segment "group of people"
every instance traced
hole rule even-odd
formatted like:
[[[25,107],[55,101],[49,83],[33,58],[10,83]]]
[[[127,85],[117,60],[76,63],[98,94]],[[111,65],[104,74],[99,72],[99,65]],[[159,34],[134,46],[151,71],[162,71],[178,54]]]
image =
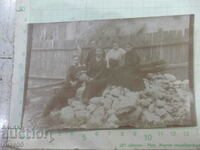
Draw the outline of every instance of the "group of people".
[[[50,113],[52,109],[61,108],[68,105],[68,99],[72,98],[76,95],[77,91],[80,87],[84,85],[84,90],[82,95],[82,99],[84,103],[89,103],[89,99],[96,96],[100,96],[105,88],[112,85],[124,87],[134,91],[140,90],[143,86],[141,80],[139,72],[140,66],[139,68],[140,61],[139,56],[133,48],[131,44],[126,44],[125,48],[120,48],[117,42],[113,42],[113,47],[107,50],[107,51],[97,46],[97,43],[94,41],[92,41],[90,50],[87,51],[87,53],[83,50],[73,56],[73,62],[68,70],[67,79],[65,83],[63,88],[54,96],[48,105],[44,113],[46,115]]]

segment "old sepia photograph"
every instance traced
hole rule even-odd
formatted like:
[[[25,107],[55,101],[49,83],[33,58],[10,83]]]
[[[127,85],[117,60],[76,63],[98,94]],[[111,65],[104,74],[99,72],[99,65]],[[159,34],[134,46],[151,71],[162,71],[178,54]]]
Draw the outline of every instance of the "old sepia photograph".
[[[193,52],[194,20],[194,15],[180,15],[176,16],[138,18],[85,21],[79,21],[55,23],[43,23],[29,24],[28,29],[27,59],[26,66],[26,78],[24,96],[24,112],[22,125],[27,128],[46,129],[50,130],[61,129],[107,129],[130,128],[158,128],[179,127],[196,126],[196,116],[194,92]]]

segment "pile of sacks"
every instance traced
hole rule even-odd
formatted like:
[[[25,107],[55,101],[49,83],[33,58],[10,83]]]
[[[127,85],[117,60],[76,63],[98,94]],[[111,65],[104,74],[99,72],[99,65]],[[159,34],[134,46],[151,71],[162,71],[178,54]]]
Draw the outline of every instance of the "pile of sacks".
[[[95,97],[90,100],[88,105],[84,104],[81,100],[74,99],[70,104],[59,111],[51,113],[51,117],[56,117],[63,123],[65,128],[81,128],[85,129],[106,128],[131,127],[162,127],[178,125],[183,125],[185,121],[189,118],[190,120],[190,105],[191,95],[189,91],[189,84],[187,80],[183,81],[178,81],[173,75],[169,74],[159,74],[148,74],[144,81],[145,85],[145,89],[143,91],[135,92],[129,90],[125,88],[112,86],[105,89],[101,97]]]

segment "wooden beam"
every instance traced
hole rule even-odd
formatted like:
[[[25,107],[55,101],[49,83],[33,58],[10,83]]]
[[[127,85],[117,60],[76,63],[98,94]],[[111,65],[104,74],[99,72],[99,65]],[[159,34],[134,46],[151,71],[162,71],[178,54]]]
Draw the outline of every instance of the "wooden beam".
[[[33,79],[46,80],[62,80],[62,81],[66,79],[64,78],[50,77],[45,76],[47,77],[42,76],[44,77],[38,76],[31,76],[31,75],[27,78],[29,79]]]
[[[188,67],[189,64],[187,63],[180,63],[178,64],[170,64],[165,68],[169,69],[178,68],[184,67]]]
[[[32,52],[36,52],[47,51],[55,51],[53,52],[58,51],[74,51],[75,49],[59,48],[32,48]]]
[[[135,49],[145,49],[157,47],[173,46],[178,45],[186,45],[190,43],[187,41],[183,41],[181,42],[172,43],[166,44],[166,43],[154,45],[140,46],[132,47]],[[47,51],[54,51],[52,52],[59,51],[74,51],[75,49],[60,48],[32,48],[32,52],[36,52]],[[82,48],[85,49],[90,49],[88,48]]]
[[[61,86],[65,83],[63,82],[56,82],[58,83],[47,84],[49,85],[40,86],[36,87],[28,88],[28,90],[37,90],[42,89],[40,90],[45,89],[46,89],[54,87]]]

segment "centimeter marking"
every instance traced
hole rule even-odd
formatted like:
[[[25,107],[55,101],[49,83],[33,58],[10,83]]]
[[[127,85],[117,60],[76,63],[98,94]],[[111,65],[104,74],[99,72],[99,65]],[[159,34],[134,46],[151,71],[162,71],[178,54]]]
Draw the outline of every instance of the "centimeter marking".
[[[51,134],[50,135],[45,133],[45,138],[38,138],[38,140],[45,140],[49,144],[53,145],[64,141],[69,143],[63,144],[63,147],[68,147],[68,144],[70,145],[70,141],[73,140],[77,142],[81,142],[79,146],[83,145],[89,149],[94,147],[88,143],[95,143],[95,146],[101,147],[102,149],[107,148],[112,148],[119,149],[123,148],[127,149],[131,149],[136,148],[134,149],[161,148],[165,148],[163,149],[172,148],[182,149],[188,148],[186,149],[196,148],[200,148],[200,128],[192,128],[172,128],[160,129],[162,128],[156,129],[128,129],[121,130],[123,129],[117,130],[101,130],[79,131],[69,131],[47,132]],[[11,144],[16,142],[21,142],[33,144],[32,141],[27,138],[22,138],[18,137],[16,141],[11,141]],[[27,132],[20,132],[20,128],[18,134],[23,133]],[[37,130],[33,133],[37,133]],[[80,146],[76,148],[81,148]]]
[[[81,132],[72,131],[68,132],[70,136],[77,136],[81,137],[83,141],[86,141],[93,133],[93,138],[97,137],[108,136],[115,136],[122,138],[127,136],[131,138],[131,136],[134,137],[140,137],[140,139],[143,135],[143,140],[146,141],[152,141],[155,137],[158,138],[159,136],[160,140],[162,140],[166,138],[172,138],[183,137],[181,138],[188,137],[192,137],[199,138],[200,141],[200,128],[189,128],[179,129],[175,128],[177,129],[138,129],[130,131],[131,130],[119,130],[121,131],[113,130],[104,131],[106,130],[94,131],[92,131],[92,134],[87,134],[87,130],[86,132],[84,131],[80,133]]]
[[[156,129],[132,129],[126,130],[128,129],[120,130],[112,130],[80,131],[79,132],[75,131],[65,132],[64,134],[60,134],[58,139],[69,139],[73,137],[74,140],[81,141],[86,144],[91,143],[105,143],[105,145],[104,144],[98,145],[103,147],[104,148],[110,145],[115,147],[115,149],[125,148],[126,149],[134,148],[138,149],[155,148],[176,148],[181,149],[185,148],[189,149],[194,148],[200,148],[200,128],[195,128],[197,127],[192,128],[191,127],[187,128],[168,128],[164,129],[160,128]],[[55,136],[55,140],[57,139]]]

